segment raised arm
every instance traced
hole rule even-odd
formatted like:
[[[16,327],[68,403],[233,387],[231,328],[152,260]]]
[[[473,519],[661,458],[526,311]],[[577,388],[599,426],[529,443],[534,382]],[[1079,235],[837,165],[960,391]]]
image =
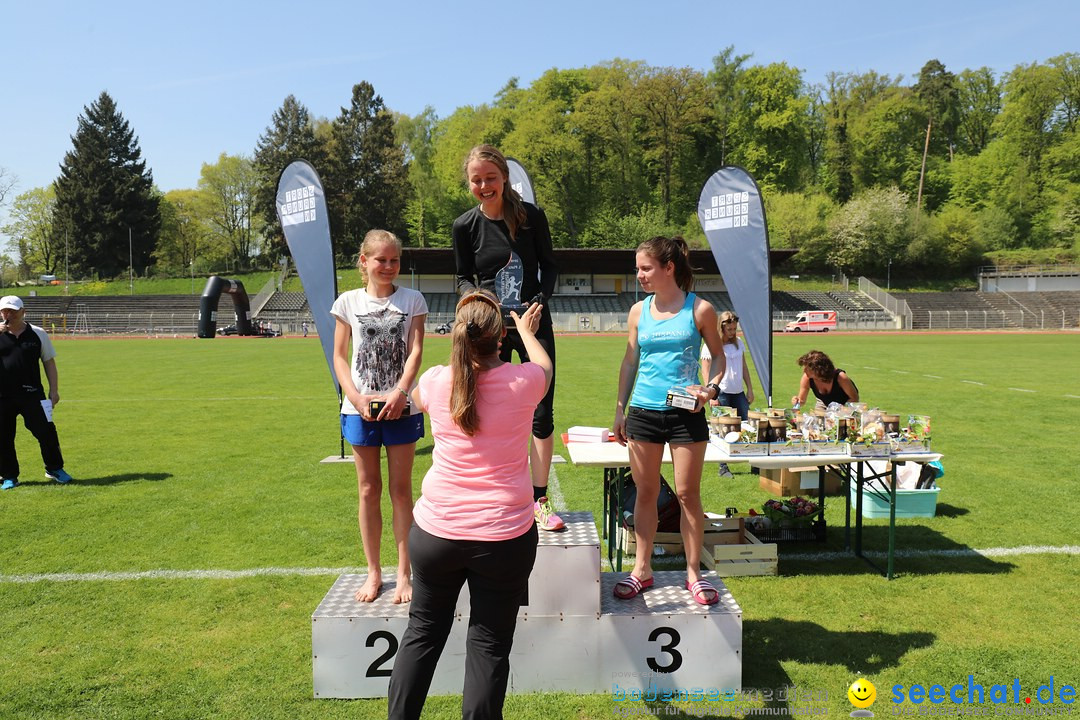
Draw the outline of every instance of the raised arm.
[[[533,303],[520,317],[512,310],[511,315],[521,338],[530,362],[537,364],[543,369],[545,376],[544,392],[546,393],[550,385],[553,373],[553,363],[543,346],[536,338],[535,333],[539,325],[542,308],[541,303]]]

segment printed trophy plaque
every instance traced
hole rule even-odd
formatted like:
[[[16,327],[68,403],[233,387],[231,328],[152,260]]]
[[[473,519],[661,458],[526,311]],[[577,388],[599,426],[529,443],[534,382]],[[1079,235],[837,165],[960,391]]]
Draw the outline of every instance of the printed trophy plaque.
[[[515,326],[510,315],[510,310],[522,316],[527,307],[521,296],[524,270],[520,257],[511,250],[509,262],[495,274],[495,293],[500,303],[504,321],[511,329]]]

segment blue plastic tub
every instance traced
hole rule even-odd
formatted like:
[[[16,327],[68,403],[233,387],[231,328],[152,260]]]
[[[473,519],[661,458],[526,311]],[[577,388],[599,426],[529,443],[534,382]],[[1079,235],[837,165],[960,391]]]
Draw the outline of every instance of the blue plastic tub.
[[[936,506],[940,487],[928,488],[930,489],[909,490],[901,489],[897,491],[896,506],[896,518],[933,518],[936,514]],[[888,495],[882,490],[869,490],[864,486],[862,514],[863,518],[878,519],[889,519],[889,508]],[[856,506],[856,492],[854,482],[849,489],[852,508]]]

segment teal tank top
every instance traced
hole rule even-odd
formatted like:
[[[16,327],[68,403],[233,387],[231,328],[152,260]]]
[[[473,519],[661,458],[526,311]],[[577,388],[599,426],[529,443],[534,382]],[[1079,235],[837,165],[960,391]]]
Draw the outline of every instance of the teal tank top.
[[[688,292],[683,306],[675,316],[659,321],[652,317],[652,294],[645,298],[637,328],[639,351],[638,373],[629,405],[654,410],[670,409],[666,402],[667,391],[673,387],[685,387],[699,382],[699,359],[701,336],[692,316],[696,294]]]

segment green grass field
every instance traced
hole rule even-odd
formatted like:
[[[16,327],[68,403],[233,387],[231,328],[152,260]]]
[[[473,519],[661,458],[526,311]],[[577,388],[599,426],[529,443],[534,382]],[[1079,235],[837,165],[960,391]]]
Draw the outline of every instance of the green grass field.
[[[373,718],[385,716],[385,700],[313,700],[310,615],[336,577],[332,572],[169,577],[169,571],[344,568],[363,564],[356,525],[356,475],[350,464],[319,465],[319,459],[339,451],[336,399],[317,340],[224,338],[216,340],[56,340],[62,400],[55,413],[68,469],[79,481],[67,487],[44,481],[34,438],[18,430],[23,485],[0,496],[0,718]],[[780,577],[730,578],[728,584],[744,612],[744,688],[788,686],[828,694],[829,715],[848,715],[847,686],[863,674],[878,687],[877,715],[892,714],[888,688],[897,683],[952,686],[972,674],[985,686],[1019,679],[1028,693],[1053,677],[1057,686],[1080,683],[1080,643],[1075,594],[1080,572],[1080,534],[1072,507],[1080,464],[1080,334],[850,335],[834,333],[823,337],[777,336],[774,355],[776,405],[786,405],[798,382],[797,356],[814,346],[826,351],[855,379],[866,401],[892,411],[930,414],[946,470],[936,518],[898,521],[898,548],[931,552],[897,559],[898,578],[889,583],[860,560],[816,557],[842,547],[843,501],[829,504],[827,543],[781,547]],[[559,337],[556,427],[610,424],[623,338]],[[617,708],[608,695],[511,695],[507,718],[610,718]],[[720,481],[709,471],[702,486],[706,509],[759,507],[767,498],[743,464],[733,480]],[[568,508],[601,514],[600,472],[561,463],[557,479]],[[460,718],[459,697],[430,698],[425,718]],[[447,361],[448,339],[428,337],[425,364]],[[431,461],[429,437],[418,445],[414,491]],[[643,706],[643,711],[688,718],[699,705]],[[885,521],[866,521],[869,547],[885,547]],[[1027,548],[1037,550],[985,556],[942,551]],[[99,573],[101,579],[40,578],[63,573]],[[387,526],[382,564],[395,564]]]

